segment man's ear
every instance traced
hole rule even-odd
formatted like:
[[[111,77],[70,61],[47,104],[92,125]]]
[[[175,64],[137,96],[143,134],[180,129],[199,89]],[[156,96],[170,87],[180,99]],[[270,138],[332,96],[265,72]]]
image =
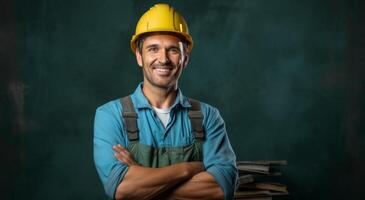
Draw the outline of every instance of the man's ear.
[[[185,57],[183,63],[183,64],[184,69],[187,65],[189,61],[190,53],[188,52],[186,52],[184,56]]]
[[[136,49],[135,52],[137,62],[140,67],[143,67],[142,56],[138,49]]]

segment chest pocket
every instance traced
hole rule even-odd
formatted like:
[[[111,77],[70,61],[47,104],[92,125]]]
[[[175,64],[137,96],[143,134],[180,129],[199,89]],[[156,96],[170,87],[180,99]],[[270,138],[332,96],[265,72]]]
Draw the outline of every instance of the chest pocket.
[[[139,131],[137,121],[138,116],[134,109],[133,103],[130,96],[125,97],[121,98],[121,103],[123,107],[123,111],[122,116],[124,120],[125,124],[125,128],[129,139],[129,144],[127,148],[129,152],[133,155],[134,160],[142,166],[149,167],[155,167],[153,168],[163,167],[183,162],[196,161],[203,161],[203,155],[202,146],[204,139],[205,133],[202,125],[203,119],[203,115],[201,111],[200,102],[192,99],[190,99],[191,107],[189,111],[189,118],[191,123],[192,131],[195,137],[195,141],[190,145],[182,147],[167,147],[155,148],[151,146],[139,143]]]

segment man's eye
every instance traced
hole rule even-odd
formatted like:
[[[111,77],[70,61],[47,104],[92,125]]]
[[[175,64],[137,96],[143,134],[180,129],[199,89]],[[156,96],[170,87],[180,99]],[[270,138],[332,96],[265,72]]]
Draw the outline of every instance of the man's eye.
[[[180,53],[180,50],[176,48],[172,48],[171,50],[170,48],[170,52],[175,54],[176,53]]]
[[[158,50],[158,48],[154,47],[150,48],[147,50],[150,52],[157,52]]]

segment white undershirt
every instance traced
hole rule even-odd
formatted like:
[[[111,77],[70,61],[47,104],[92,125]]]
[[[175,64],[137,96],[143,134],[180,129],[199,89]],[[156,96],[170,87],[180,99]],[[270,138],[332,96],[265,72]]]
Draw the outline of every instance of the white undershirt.
[[[166,127],[168,123],[170,118],[170,114],[171,108],[162,109],[154,107],[153,108],[155,111],[157,115],[162,122],[165,128],[166,128]]]

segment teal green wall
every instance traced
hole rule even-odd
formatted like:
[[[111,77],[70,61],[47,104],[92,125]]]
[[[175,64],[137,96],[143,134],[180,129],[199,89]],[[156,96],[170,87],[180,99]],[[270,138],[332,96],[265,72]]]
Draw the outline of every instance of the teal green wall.
[[[364,78],[365,32],[364,3],[358,0],[308,1],[289,1],[242,0],[230,1],[207,0],[197,1],[168,1],[185,16],[195,43],[189,65],[183,73],[180,84],[184,94],[216,106],[225,120],[232,145],[240,160],[286,159],[289,165],[283,169],[284,175],[280,180],[288,186],[292,196],[284,199],[357,199],[364,198],[360,185],[365,177],[365,143]],[[157,1],[84,0],[62,1],[35,0],[31,1],[19,0],[13,5],[12,19],[15,41],[9,49],[2,48],[4,54],[17,55],[9,58],[13,66],[2,69],[1,118],[1,132],[5,133],[1,149],[7,163],[1,173],[6,190],[4,199],[105,199],[103,188],[97,176],[92,157],[93,117],[96,107],[108,101],[131,93],[142,79],[142,75],[130,50],[129,42],[139,16]]]

